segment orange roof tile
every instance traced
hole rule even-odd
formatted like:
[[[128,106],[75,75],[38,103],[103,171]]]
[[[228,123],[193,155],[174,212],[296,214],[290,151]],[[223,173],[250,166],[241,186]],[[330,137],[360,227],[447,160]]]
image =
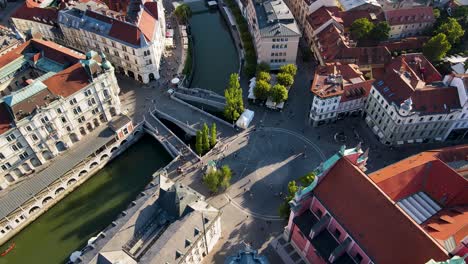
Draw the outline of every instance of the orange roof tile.
[[[84,67],[79,62],[73,65],[58,73],[47,79],[43,82],[53,94],[65,97],[67,97],[71,95],[90,84],[89,77]]]
[[[440,244],[444,245],[445,240],[453,236],[457,245],[459,245],[464,238],[468,235],[468,205],[464,206],[459,206],[456,210],[452,209],[445,209],[430,218],[425,222],[422,225],[426,231],[434,238],[439,241]],[[434,225],[437,225],[437,230],[430,227]]]
[[[376,263],[424,263],[431,259],[442,261],[448,258],[447,252],[427,235],[420,227],[407,216],[358,168],[345,158],[341,158],[322,179],[314,190],[314,194],[330,213],[345,229],[372,260]]]
[[[385,15],[387,22],[391,25],[413,24],[416,23],[427,23],[427,22],[431,23],[435,22],[435,20],[433,12],[433,8],[429,6],[425,6],[423,7],[418,7],[403,9],[397,9],[389,10],[385,11]]]

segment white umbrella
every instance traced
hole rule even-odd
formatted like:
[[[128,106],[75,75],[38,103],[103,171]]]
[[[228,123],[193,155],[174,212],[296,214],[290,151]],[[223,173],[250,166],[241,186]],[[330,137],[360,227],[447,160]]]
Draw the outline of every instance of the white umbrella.
[[[81,251],[76,251],[72,253],[70,257],[70,261],[73,262],[74,262],[82,255]]]
[[[175,78],[171,80],[171,83],[174,84],[174,85],[179,83],[180,79],[179,78]]]

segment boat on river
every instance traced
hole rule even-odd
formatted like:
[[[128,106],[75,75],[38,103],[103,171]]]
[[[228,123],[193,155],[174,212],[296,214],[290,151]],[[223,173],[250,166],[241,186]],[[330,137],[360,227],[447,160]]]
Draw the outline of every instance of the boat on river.
[[[11,251],[14,249],[15,245],[15,243],[12,243],[3,253],[2,252],[0,256],[4,257],[5,256]]]

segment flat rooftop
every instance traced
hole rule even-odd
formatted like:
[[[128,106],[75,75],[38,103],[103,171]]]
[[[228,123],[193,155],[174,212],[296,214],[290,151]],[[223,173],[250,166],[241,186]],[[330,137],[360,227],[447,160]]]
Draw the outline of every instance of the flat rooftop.
[[[285,3],[281,0],[268,0],[261,2],[254,2],[255,11],[260,31],[262,37],[288,37],[299,36],[301,35],[293,15]]]

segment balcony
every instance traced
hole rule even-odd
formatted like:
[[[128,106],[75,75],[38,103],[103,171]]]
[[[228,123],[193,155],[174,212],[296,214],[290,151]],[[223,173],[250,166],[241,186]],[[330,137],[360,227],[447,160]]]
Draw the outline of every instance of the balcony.
[[[294,218],[293,221],[304,235],[309,241],[315,250],[316,254],[327,263],[331,263],[328,261],[330,256],[340,245],[340,244],[330,233],[327,229],[324,229],[317,234],[316,234],[312,240],[309,235],[312,228],[318,223],[319,223],[319,219],[310,211],[306,211],[301,215]],[[346,252],[333,262],[335,264],[354,264],[355,262]]]

